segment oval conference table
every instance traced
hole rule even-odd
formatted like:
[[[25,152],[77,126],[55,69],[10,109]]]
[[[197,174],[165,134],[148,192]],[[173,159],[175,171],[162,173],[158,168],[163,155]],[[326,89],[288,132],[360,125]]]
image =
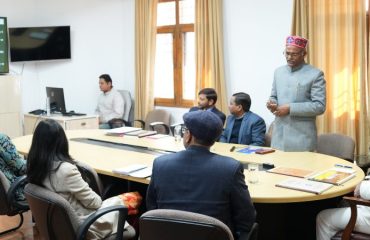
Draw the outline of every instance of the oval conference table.
[[[275,184],[291,177],[262,171],[258,172],[258,183],[252,184],[248,182],[248,170],[245,170],[246,181],[253,201],[256,207],[258,216],[257,220],[260,224],[260,239],[282,239],[314,239],[314,218],[319,210],[329,207],[336,207],[332,204],[341,196],[353,191],[355,187],[364,177],[363,171],[356,165],[342,159],[322,154],[310,152],[285,152],[276,150],[275,152],[263,155],[242,153],[238,151],[248,146],[221,143],[217,143],[211,147],[211,151],[223,155],[233,157],[246,165],[250,163],[270,163],[277,167],[289,167],[319,172],[334,167],[335,163],[352,167],[356,172],[356,176],[343,184],[338,186],[334,186],[320,194],[316,194],[284,188],[276,187]],[[75,130],[65,131],[69,140],[70,153],[73,158],[90,165],[100,174],[145,184],[149,184],[150,178],[138,178],[114,173],[112,170],[129,166],[133,164],[143,164],[150,167],[154,159],[160,155],[179,151],[184,149],[182,142],[176,142],[173,137],[164,135],[157,135],[140,138],[136,136],[107,136],[105,130]],[[32,141],[32,134],[12,139],[19,153],[27,155]],[[311,233],[305,238],[299,231]]]

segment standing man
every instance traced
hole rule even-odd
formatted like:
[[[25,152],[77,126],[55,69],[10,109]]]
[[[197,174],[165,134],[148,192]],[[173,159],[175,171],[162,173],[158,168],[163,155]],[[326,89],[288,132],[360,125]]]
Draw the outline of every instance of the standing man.
[[[264,146],[265,144],[265,139],[266,125],[264,121],[261,117],[254,113],[250,111],[251,99],[249,95],[243,92],[239,92],[232,95],[229,105],[229,110],[231,114],[227,119],[226,127],[222,134],[220,138],[220,142],[232,143],[249,145]]]
[[[247,185],[245,183],[242,164],[234,159],[229,157],[223,156],[210,152],[210,148],[221,134],[223,125],[218,116],[208,111],[196,111],[186,113],[183,117],[185,128],[183,143],[186,149],[183,151],[158,157],[154,162],[151,180],[148,187],[146,205],[148,210],[157,209],[171,209],[189,211],[215,217],[227,225],[237,239],[241,235],[249,232],[255,220],[256,214],[253,204],[250,197]]]
[[[325,113],[326,103],[326,83],[322,71],[310,65],[305,63],[306,50],[307,40],[298,36],[288,36],[286,39],[286,47],[284,53],[288,64],[275,70],[273,84],[270,98],[267,104],[267,108],[276,116],[273,130],[271,147],[285,151],[313,151],[316,149],[317,139],[316,116]]]
[[[194,107],[193,107],[188,111],[190,112],[200,110],[205,110],[210,111],[214,113],[219,116],[222,121],[222,124],[224,124],[226,119],[226,115],[215,107],[215,105],[217,101],[217,95],[216,91],[212,88],[205,88],[201,90],[200,90],[198,94],[198,106]]]
[[[96,112],[99,116],[99,128],[104,129],[108,129],[112,127],[109,124],[110,121],[119,120],[119,118],[123,122],[124,104],[123,99],[120,93],[113,88],[112,81],[111,77],[107,74],[104,74],[99,77],[99,86],[102,93],[99,97]]]

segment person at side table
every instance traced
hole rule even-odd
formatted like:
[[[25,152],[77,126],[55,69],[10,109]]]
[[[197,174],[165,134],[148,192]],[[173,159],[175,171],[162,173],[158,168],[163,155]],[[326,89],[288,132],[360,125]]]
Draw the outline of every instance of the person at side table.
[[[192,107],[189,111],[189,112],[201,110],[205,110],[210,111],[216,114],[222,120],[222,124],[224,124],[226,119],[226,115],[224,113],[217,109],[215,105],[217,101],[217,95],[216,91],[212,88],[205,88],[201,90],[200,90],[198,94],[198,106]]]
[[[25,175],[26,171],[26,160],[18,154],[16,148],[7,135],[0,133],[0,169],[4,174],[11,184],[19,177]],[[25,200],[24,194],[23,193],[23,189],[18,189],[16,192],[16,200],[20,201]]]
[[[225,223],[231,230],[237,240],[240,235],[250,231],[256,217],[256,213],[246,184],[244,179],[243,168],[241,163],[232,158],[223,156],[210,152],[210,148],[218,138],[222,131],[222,122],[218,116],[208,111],[187,112],[183,117],[185,128],[183,142],[186,150],[177,153],[165,155],[157,158],[153,164],[153,170],[151,180],[147,192],[147,199],[146,201],[148,210],[155,209],[173,209],[194,212],[214,217]]]
[[[349,221],[351,215],[351,211],[350,207],[341,208],[327,209],[322,211],[318,214],[316,222],[316,234],[317,240],[326,240],[330,239],[339,231],[344,229]],[[357,208],[357,215],[356,224],[353,230],[360,232],[370,234],[370,207],[363,206],[359,205]],[[368,200],[370,200],[370,180],[364,180],[357,186],[354,192],[354,196]],[[364,178],[367,179],[368,177]]]
[[[250,111],[251,99],[249,95],[243,92],[239,92],[232,95],[229,105],[229,110],[231,114],[227,119],[226,127],[223,132],[220,138],[220,142],[232,143],[249,145],[264,146],[265,140],[266,125],[264,121],[261,117],[254,113]]]
[[[99,128],[104,129],[108,129],[116,127],[120,127],[118,126],[112,126],[112,122],[117,122],[116,119],[120,122],[120,126],[123,124],[124,103],[123,99],[121,95],[117,90],[113,88],[112,81],[111,77],[107,74],[102,74],[104,75],[99,76],[99,86],[102,93],[99,97],[95,113],[99,115]]]

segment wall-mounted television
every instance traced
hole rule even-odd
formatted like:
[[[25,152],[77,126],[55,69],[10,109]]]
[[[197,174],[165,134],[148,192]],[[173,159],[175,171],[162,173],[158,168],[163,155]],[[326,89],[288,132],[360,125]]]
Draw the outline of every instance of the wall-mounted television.
[[[8,35],[7,22],[7,18],[5,17],[0,17],[0,74],[7,73],[9,72],[9,68],[8,51]]]
[[[11,62],[28,61],[50,60],[65,59],[71,59],[70,26],[49,26],[47,27],[25,27],[9,28],[10,57]]]

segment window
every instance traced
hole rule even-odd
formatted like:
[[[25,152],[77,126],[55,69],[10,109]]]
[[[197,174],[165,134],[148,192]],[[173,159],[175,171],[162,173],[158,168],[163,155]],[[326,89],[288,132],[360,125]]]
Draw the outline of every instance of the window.
[[[156,48],[154,86],[155,105],[179,107],[188,107],[192,106],[195,98],[195,36],[194,32],[195,10],[195,0],[159,0],[157,10],[157,27]]]

